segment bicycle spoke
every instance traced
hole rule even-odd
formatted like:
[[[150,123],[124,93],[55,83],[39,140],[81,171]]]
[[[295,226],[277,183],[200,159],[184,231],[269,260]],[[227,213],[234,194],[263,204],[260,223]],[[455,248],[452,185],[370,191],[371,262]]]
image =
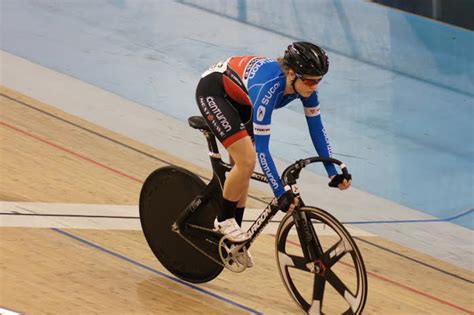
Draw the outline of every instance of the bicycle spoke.
[[[323,277],[318,274],[314,274],[313,291],[313,297],[312,295],[313,301],[311,307],[308,313],[313,314],[320,314],[322,310],[322,305],[323,301],[324,291],[326,281]]]
[[[327,269],[325,273],[325,278],[347,302],[350,306],[352,310],[353,309],[357,308],[359,302],[357,301],[357,297],[353,295],[353,294],[347,287],[340,279],[331,269]],[[349,313],[347,314],[353,314],[351,313],[353,312]]]
[[[307,263],[304,257],[294,256],[296,255],[287,254],[283,252],[279,252],[279,256],[280,264],[284,265],[285,266],[293,267],[300,270],[309,272],[309,270],[306,264],[308,264]]]
[[[351,248],[347,248],[346,243],[342,239],[325,252],[322,258],[322,260],[327,268],[331,267],[336,263],[347,253],[351,251]]]

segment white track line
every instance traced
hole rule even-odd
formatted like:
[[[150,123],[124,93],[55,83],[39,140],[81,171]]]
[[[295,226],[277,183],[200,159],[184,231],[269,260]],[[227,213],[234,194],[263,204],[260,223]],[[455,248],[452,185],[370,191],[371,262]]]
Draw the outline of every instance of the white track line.
[[[18,313],[7,309],[1,308],[0,309],[0,315],[19,315],[22,313]]]
[[[0,227],[53,228],[101,229],[132,230],[141,230],[139,218],[138,206],[122,205],[82,204],[25,202],[10,202],[0,201]],[[373,236],[375,235],[352,226],[346,226],[351,234],[355,236]],[[261,211],[257,209],[247,209],[244,220],[252,221],[256,219]],[[278,227],[278,223],[271,223],[264,229],[263,233],[268,234],[275,234]],[[283,213],[278,213],[271,221],[278,221],[282,219],[284,215]],[[243,227],[246,231],[250,226],[251,222],[244,222]],[[328,230],[321,228],[321,234],[328,234]],[[116,218],[118,217],[130,217],[128,218]],[[79,215],[81,217],[73,217]]]

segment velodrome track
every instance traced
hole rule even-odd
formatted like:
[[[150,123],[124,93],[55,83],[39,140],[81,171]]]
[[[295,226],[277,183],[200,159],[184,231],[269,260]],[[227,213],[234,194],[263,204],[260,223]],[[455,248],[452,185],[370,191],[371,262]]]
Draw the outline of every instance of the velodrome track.
[[[151,171],[160,166],[174,164],[189,168],[205,178],[210,178],[209,170],[168,153],[166,147],[152,147],[61,110],[53,104],[42,103],[32,95],[2,86],[0,95],[1,179],[0,185],[1,208],[1,285],[0,304],[2,308],[28,314],[48,313],[171,313],[182,314],[203,313],[214,314],[241,313],[294,314],[298,311],[280,282],[274,257],[274,238],[271,233],[260,236],[253,248],[256,266],[242,274],[236,274],[226,271],[213,282],[197,286],[184,283],[167,272],[156,260],[149,249],[139,228],[136,207],[142,182]],[[468,270],[355,227],[353,231],[364,256],[369,276],[369,292],[365,314],[472,314],[474,310],[472,296],[474,274]],[[254,189],[250,208],[263,207],[258,199],[268,197],[268,193]],[[248,211],[249,218],[256,215],[255,211]]]

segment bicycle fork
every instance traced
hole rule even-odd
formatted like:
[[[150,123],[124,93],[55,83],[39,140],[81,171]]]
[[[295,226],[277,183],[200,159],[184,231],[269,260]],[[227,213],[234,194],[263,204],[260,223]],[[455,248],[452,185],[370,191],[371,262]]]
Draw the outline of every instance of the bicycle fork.
[[[320,259],[323,255],[323,249],[311,222],[307,217],[305,212],[301,212],[298,207],[292,214],[294,219],[297,232],[298,236],[305,259],[308,261],[307,266],[310,271],[314,273],[324,273],[324,267]]]

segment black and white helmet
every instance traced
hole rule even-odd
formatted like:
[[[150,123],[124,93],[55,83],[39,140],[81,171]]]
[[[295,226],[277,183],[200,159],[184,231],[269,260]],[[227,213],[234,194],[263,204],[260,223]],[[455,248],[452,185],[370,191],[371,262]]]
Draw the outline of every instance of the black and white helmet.
[[[326,74],[328,71],[329,63],[327,53],[320,47],[308,42],[295,42],[288,46],[288,48],[285,52],[284,57],[286,64],[297,73],[301,75],[321,76]]]

